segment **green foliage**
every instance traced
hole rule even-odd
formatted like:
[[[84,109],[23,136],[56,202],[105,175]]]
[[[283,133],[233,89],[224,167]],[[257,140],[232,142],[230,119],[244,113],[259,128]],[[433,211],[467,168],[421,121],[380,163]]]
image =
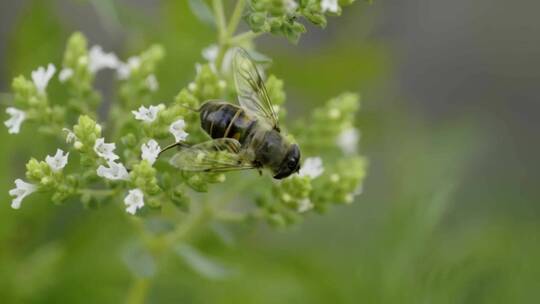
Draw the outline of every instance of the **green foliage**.
[[[325,171],[317,178],[294,176],[281,182],[272,182],[265,172],[261,178],[256,172],[217,174],[180,173],[161,158],[153,164],[141,158],[141,145],[154,138],[162,147],[175,141],[167,129],[178,119],[185,120],[188,143],[199,143],[209,138],[200,128],[199,114],[192,112],[210,97],[234,102],[235,92],[229,73],[214,61],[202,63],[197,73],[192,64],[200,59],[200,50],[209,44],[211,27],[200,27],[188,12],[188,1],[162,1],[163,19],[153,24],[132,21],[123,22],[137,27],[137,37],[130,41],[130,54],[148,54],[156,65],[113,84],[112,111],[106,115],[96,115],[101,101],[93,82],[99,77],[81,60],[80,74],[60,84],[53,78],[45,95],[38,93],[28,71],[49,62],[62,63],[60,44],[67,37],[56,30],[47,33],[55,19],[41,1],[34,2],[40,4],[34,21],[27,17],[17,33],[19,42],[8,46],[13,58],[9,66],[20,74],[8,101],[28,114],[18,136],[0,134],[5,143],[0,152],[5,163],[1,175],[5,203],[14,178],[25,176],[24,164],[28,159],[25,178],[39,189],[24,199],[21,209],[13,212],[6,203],[0,213],[0,282],[4,287],[0,293],[6,303],[48,302],[165,303],[361,303],[448,303],[465,302],[484,303],[535,302],[538,264],[534,262],[540,251],[536,223],[506,213],[499,218],[496,214],[497,206],[513,203],[512,192],[504,196],[482,193],[474,180],[459,184],[463,167],[468,174],[470,152],[486,139],[485,134],[475,134],[462,121],[436,128],[422,122],[410,109],[363,98],[361,120],[357,120],[360,103],[356,94],[332,95],[340,90],[370,87],[387,67],[384,47],[368,43],[359,46],[337,25],[335,40],[309,52],[281,54],[267,51],[274,59],[266,81],[269,95],[278,107],[283,129],[300,144],[303,159],[320,157]],[[362,204],[340,206],[356,199],[366,174],[367,160],[358,154],[342,153],[335,140],[344,131],[361,125],[363,148],[370,156],[369,186],[361,197]],[[128,179],[110,180],[97,175],[96,168],[109,164],[93,150],[98,138],[117,145],[115,152],[129,171]],[[231,46],[253,47],[253,35],[234,36],[234,32],[216,41],[222,62]],[[134,187],[143,189],[145,206],[133,216],[125,213],[124,198]],[[80,33],[69,40],[64,55],[71,51],[74,62],[89,55],[90,47]],[[67,167],[55,173],[44,159],[59,147],[70,152]],[[318,24],[318,1],[301,1],[296,13]],[[135,120],[132,114],[140,105],[160,107],[154,122]],[[284,232],[270,232],[260,222],[283,228],[303,222]],[[159,89],[153,92],[146,81],[153,73],[159,81]],[[263,21],[282,20],[269,8]],[[158,40],[164,49],[142,50]],[[481,211],[476,214],[467,209],[476,203]],[[76,136],[65,144],[69,130]],[[241,15],[253,14],[248,5]],[[464,185],[471,197],[462,196]],[[341,7],[352,1],[339,1]],[[51,202],[64,204],[52,208]],[[277,34],[287,36],[279,27]]]

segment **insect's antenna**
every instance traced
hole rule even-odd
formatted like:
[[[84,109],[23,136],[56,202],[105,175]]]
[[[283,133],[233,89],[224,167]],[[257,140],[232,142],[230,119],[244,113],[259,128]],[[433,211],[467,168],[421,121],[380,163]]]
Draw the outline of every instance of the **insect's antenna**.
[[[190,146],[182,142],[177,142],[172,144],[171,144],[166,147],[163,149],[158,153],[158,157],[162,155],[161,154],[173,148],[178,146],[181,147],[188,147]]]

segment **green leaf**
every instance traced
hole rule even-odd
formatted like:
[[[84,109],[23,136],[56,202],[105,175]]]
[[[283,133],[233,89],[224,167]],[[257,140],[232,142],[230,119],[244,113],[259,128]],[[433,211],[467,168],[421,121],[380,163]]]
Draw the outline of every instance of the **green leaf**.
[[[194,15],[203,23],[209,25],[214,28],[216,28],[216,25],[215,20],[213,14],[211,10],[206,3],[202,0],[189,0],[189,6]]]
[[[235,238],[233,233],[228,229],[228,227],[223,224],[218,222],[214,222],[211,226],[212,230],[219,239],[221,241],[227,246],[230,247],[234,246],[235,242]]]
[[[178,244],[174,249],[177,254],[182,258],[191,269],[200,275],[206,278],[214,280],[221,280],[231,275],[231,270],[224,265],[202,254],[200,251],[193,247],[185,244]]]
[[[154,258],[150,252],[139,242],[131,241],[123,248],[122,259],[128,268],[135,276],[143,278],[149,278],[154,276],[156,272],[156,263]]]

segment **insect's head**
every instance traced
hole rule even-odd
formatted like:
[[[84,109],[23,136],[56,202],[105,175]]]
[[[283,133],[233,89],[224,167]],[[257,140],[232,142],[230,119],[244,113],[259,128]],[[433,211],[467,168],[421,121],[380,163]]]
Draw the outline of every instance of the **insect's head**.
[[[282,179],[287,177],[294,173],[298,172],[300,169],[300,159],[301,157],[300,150],[297,144],[291,144],[279,168],[274,177],[276,179]]]

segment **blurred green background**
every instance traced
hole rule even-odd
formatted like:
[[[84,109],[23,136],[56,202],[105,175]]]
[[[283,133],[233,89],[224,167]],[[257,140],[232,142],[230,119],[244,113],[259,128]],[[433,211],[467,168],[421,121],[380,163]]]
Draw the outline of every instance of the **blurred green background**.
[[[310,215],[302,225],[278,232],[263,225],[227,228],[235,233],[221,240],[209,229],[193,237],[196,246],[229,269],[231,274],[218,280],[198,275],[180,259],[171,256],[161,263],[157,276],[150,288],[148,303],[537,303],[540,290],[540,224],[538,90],[540,54],[538,4],[534,2],[507,10],[507,1],[379,1],[370,6],[360,1],[345,9],[342,17],[331,18],[327,30],[310,27],[297,46],[290,45],[285,38],[265,36],[257,41],[259,50],[275,59],[271,71],[285,81],[291,120],[303,114],[305,108],[316,106],[345,90],[362,92],[363,102],[358,124],[362,132],[361,150],[371,161],[364,192],[352,206],[336,207],[323,216]],[[123,303],[133,278],[122,261],[120,252],[125,241],[135,236],[120,209],[109,207],[88,211],[76,202],[57,207],[37,194],[26,199],[20,211],[11,210],[7,193],[13,186],[13,179],[24,176],[24,164],[30,156],[43,157],[58,145],[24,127],[20,136],[8,135],[7,130],[0,132],[0,169],[0,298],[2,303]],[[8,92],[11,79],[50,62],[59,63],[69,34],[78,29],[88,36],[91,44],[99,44],[125,58],[156,42],[163,45],[168,53],[157,75],[161,86],[160,99],[169,100],[194,77],[194,62],[202,62],[200,51],[216,40],[213,30],[195,20],[184,0],[71,0],[0,1],[0,92]],[[97,86],[109,100],[114,89],[113,74],[98,76]]]

